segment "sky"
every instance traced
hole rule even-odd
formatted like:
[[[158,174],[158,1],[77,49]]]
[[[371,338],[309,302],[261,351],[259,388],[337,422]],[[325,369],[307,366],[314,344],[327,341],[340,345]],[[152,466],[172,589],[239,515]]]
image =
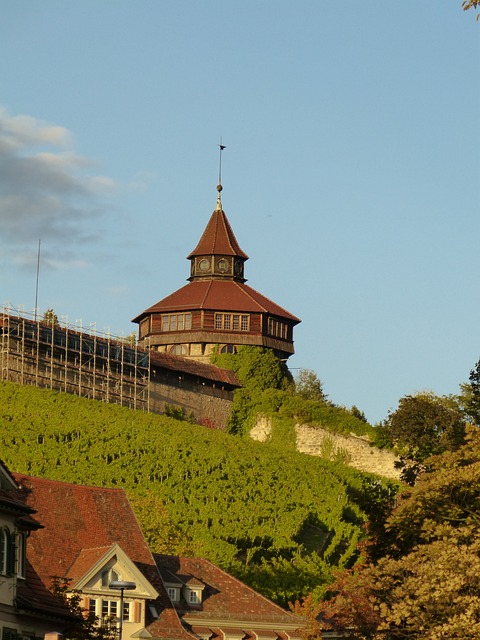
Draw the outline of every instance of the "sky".
[[[29,312],[53,308],[61,320],[123,335],[137,329],[130,319],[185,284],[189,274],[188,254],[196,245],[216,204],[220,139],[226,147],[222,157],[222,204],[242,249],[251,257],[244,267],[248,284],[303,320],[295,329],[295,355],[288,361],[293,374],[302,369],[315,370],[332,402],[361,409],[372,424],[383,420],[403,396],[428,389],[440,395],[457,393],[480,356],[480,183],[478,173],[480,162],[480,25],[472,11],[462,12],[461,0],[390,1],[264,0],[84,0],[77,2],[55,0],[0,1],[0,304]]]

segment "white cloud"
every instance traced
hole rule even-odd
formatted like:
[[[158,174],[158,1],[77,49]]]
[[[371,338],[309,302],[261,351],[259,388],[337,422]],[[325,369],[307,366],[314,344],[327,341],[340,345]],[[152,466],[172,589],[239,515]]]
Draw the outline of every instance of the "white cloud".
[[[64,256],[60,263],[81,266],[75,257],[79,244],[92,242],[95,236],[93,221],[102,213],[101,197],[109,194],[115,187],[114,181],[108,177],[95,174],[92,159],[76,154],[72,148],[73,137],[66,128],[41,121],[27,115],[10,116],[6,109],[0,106],[0,219],[2,242],[16,252],[17,257],[40,238],[62,249]],[[56,268],[60,267],[53,261],[51,267]],[[16,264],[22,264],[21,258]]]
[[[53,145],[57,147],[68,147],[71,143],[71,134],[66,128],[55,125],[51,125],[27,115],[10,116],[5,108],[0,105],[0,137],[9,143],[19,148],[34,145]]]

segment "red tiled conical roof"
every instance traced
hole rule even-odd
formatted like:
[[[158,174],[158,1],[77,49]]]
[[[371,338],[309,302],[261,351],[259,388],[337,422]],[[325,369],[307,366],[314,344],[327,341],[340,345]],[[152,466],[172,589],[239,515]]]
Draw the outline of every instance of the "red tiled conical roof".
[[[187,257],[187,259],[202,255],[217,255],[236,256],[244,259],[248,259],[248,255],[242,251],[236,239],[226,215],[222,209],[216,209],[213,213],[196,247]]]

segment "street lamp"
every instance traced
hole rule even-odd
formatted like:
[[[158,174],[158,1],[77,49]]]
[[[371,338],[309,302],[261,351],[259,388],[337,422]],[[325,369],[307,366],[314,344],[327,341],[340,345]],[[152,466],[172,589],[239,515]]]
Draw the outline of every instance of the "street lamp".
[[[119,580],[120,581],[113,581],[109,583],[109,589],[120,590],[120,604],[119,627],[119,640],[122,640],[123,618],[124,590],[132,590],[136,589],[136,582],[123,581]]]

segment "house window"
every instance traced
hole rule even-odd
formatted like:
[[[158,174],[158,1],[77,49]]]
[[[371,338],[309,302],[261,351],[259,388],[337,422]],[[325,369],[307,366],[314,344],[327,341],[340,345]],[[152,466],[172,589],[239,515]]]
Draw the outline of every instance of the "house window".
[[[8,528],[5,527],[0,530],[0,574],[6,576],[10,576],[14,574],[15,570],[15,547],[14,540]]]
[[[162,315],[162,331],[165,332],[175,331],[190,330],[191,326],[192,314],[190,313],[186,313],[182,314],[168,314]]]
[[[249,331],[249,323],[250,317],[249,315],[216,313],[215,316],[215,329],[222,330],[245,331]]]
[[[198,604],[200,603],[200,599],[199,594],[197,591],[190,590],[188,596],[188,600],[190,604]]]
[[[16,573],[19,578],[26,578],[26,535],[23,531],[17,534],[16,562]]]
[[[119,609],[119,602],[114,600],[101,600],[101,625],[107,627],[111,625],[116,625],[118,621]]]
[[[167,589],[168,595],[170,599],[172,602],[176,602],[179,600],[178,595],[178,589],[172,587],[168,587]]]

